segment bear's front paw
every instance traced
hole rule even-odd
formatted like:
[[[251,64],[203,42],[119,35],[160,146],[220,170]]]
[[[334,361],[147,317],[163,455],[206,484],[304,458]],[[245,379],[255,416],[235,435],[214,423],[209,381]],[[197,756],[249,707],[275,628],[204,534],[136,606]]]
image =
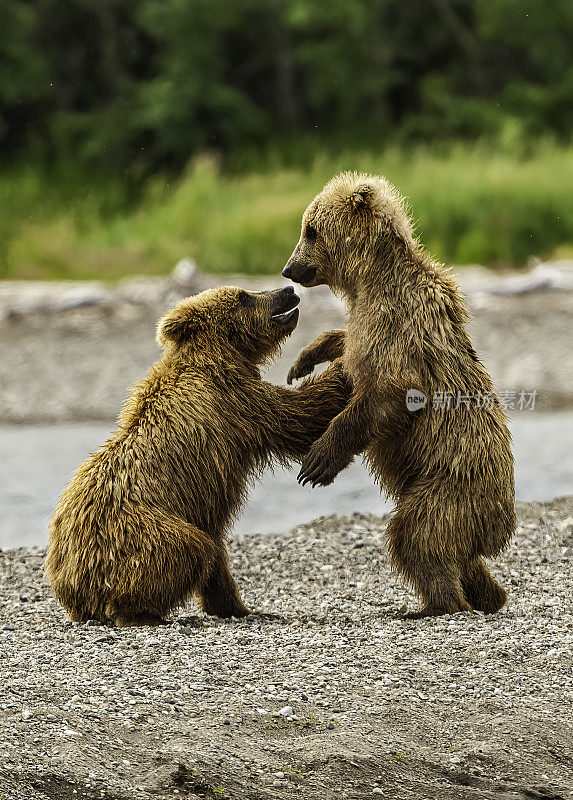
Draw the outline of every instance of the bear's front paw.
[[[289,370],[287,377],[287,384],[291,384],[294,380],[299,379],[308,375],[314,370],[314,364],[304,357],[299,356]]]
[[[333,459],[328,449],[321,446],[317,443],[311,449],[302,462],[300,471],[297,478],[298,482],[303,486],[310,483],[314,489],[317,485],[326,486],[332,483],[341,470],[345,468],[348,464],[336,459]]]

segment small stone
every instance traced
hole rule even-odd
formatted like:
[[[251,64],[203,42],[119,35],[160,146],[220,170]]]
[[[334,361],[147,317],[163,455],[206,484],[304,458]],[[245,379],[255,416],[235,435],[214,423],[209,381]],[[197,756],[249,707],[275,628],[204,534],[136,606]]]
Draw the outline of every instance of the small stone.
[[[326,728],[329,730],[331,730],[335,728],[335,726],[334,722],[330,721],[326,724]]]
[[[286,706],[279,710],[279,714],[284,717],[291,717],[294,715],[294,711],[292,707],[287,705],[288,706]]]
[[[184,286],[191,284],[197,272],[197,266],[194,262],[187,258],[182,258],[176,265],[172,273],[172,277],[175,283]]]

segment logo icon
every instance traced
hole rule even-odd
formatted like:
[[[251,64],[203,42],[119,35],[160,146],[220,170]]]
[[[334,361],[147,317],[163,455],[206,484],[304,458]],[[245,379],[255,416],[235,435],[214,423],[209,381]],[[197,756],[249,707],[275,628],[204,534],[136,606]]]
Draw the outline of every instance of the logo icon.
[[[406,394],[406,406],[409,411],[418,411],[424,408],[427,404],[427,396],[419,390],[415,389],[409,389]]]

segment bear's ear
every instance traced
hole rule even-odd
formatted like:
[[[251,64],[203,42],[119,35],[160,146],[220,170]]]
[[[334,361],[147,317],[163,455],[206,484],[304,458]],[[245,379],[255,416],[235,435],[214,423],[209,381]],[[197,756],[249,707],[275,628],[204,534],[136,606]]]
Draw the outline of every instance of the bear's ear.
[[[166,314],[158,323],[156,339],[159,344],[164,347],[170,342],[174,342],[179,344],[190,339],[193,333],[197,331],[199,327],[197,317],[190,308],[185,309],[175,308]]]
[[[374,193],[372,187],[366,184],[356,187],[348,197],[347,199],[347,203],[352,210],[361,211],[371,210],[374,198]]]

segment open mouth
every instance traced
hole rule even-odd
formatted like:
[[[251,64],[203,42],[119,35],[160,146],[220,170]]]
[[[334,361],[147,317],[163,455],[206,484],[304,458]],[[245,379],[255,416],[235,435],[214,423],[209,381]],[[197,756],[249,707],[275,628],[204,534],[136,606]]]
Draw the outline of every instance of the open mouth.
[[[288,301],[288,306],[287,310],[271,315],[271,320],[278,325],[283,326],[298,320],[299,312],[298,305],[301,299],[295,294],[290,294]]]

